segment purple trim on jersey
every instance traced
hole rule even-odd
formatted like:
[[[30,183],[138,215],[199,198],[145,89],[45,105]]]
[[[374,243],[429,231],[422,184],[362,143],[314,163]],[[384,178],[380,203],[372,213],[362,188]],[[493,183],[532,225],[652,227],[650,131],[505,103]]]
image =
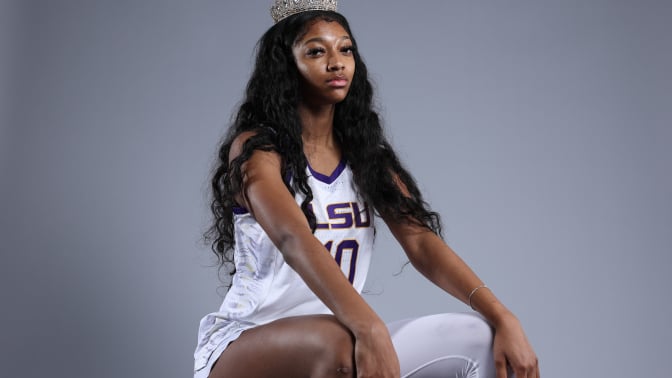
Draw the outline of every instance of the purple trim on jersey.
[[[234,206],[232,209],[234,214],[239,215],[247,214],[249,212],[245,207],[239,206]]]
[[[340,175],[342,173],[346,166],[345,160],[343,158],[329,177],[316,171],[308,164],[309,170],[314,178],[324,183],[329,184],[333,183]]]

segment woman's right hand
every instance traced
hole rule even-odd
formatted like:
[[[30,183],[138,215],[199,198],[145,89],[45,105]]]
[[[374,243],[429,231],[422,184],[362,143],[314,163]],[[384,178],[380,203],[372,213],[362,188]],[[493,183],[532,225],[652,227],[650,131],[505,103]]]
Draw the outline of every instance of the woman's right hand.
[[[400,367],[397,355],[392,343],[391,338],[386,326],[381,322],[377,322],[365,330],[355,334],[355,365],[358,378],[400,378]]]

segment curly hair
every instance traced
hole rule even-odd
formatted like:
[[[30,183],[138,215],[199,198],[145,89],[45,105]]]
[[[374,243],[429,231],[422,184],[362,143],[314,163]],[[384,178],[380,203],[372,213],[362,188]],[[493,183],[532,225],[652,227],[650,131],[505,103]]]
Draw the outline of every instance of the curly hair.
[[[230,127],[219,148],[218,157],[211,181],[212,192],[211,209],[215,220],[204,235],[218,258],[220,266],[233,265],[234,229],[234,209],[237,205],[234,196],[242,190],[241,166],[256,150],[275,151],[281,156],[283,177],[292,178],[286,181],[287,188],[294,196],[298,191],[304,195],[301,208],[314,233],[317,222],[310,206],[313,196],[307,181],[307,160],[303,152],[302,127],[298,111],[300,99],[299,76],[292,51],[293,44],[305,34],[312,23],[319,20],[339,23],[351,36],[355,65],[354,75],[347,97],[335,106],[333,131],[336,139],[343,148],[343,157],[352,170],[356,187],[363,200],[370,204],[378,216],[393,218],[419,225],[441,236],[441,224],[439,215],[428,208],[413,178],[403,166],[384,135],[380,120],[372,105],[373,89],[368,77],[367,68],[357,49],[357,44],[346,19],[338,13],[326,11],[309,11],[290,16],[271,27],[257,43],[255,67],[247,86],[245,96]],[[229,163],[229,154],[234,138],[246,131],[256,132],[244,143],[241,154]],[[406,189],[407,193],[400,191],[400,184]]]

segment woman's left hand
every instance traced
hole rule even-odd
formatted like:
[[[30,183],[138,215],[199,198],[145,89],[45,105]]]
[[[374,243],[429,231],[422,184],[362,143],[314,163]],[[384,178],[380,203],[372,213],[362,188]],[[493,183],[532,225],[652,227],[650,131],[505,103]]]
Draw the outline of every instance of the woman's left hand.
[[[528,340],[517,318],[513,315],[509,315],[495,326],[495,333],[493,351],[494,355],[497,378],[507,378],[507,368],[510,368],[515,374],[515,378],[540,378],[540,374],[537,357]]]

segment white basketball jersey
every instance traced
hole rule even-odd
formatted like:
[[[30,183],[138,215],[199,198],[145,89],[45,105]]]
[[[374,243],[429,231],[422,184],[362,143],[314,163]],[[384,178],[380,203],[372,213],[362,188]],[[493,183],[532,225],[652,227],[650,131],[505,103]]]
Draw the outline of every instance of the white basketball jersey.
[[[209,357],[211,351],[234,334],[239,334],[242,330],[285,317],[312,314],[327,314],[332,313],[306,285],[302,279],[284,260],[282,255],[250,213],[243,209],[236,209],[234,218],[235,242],[234,256],[236,272],[232,280],[232,284],[218,312],[209,314],[201,320],[198,346],[195,354],[197,366]],[[314,234],[325,247],[324,253],[330,253],[343,272],[357,291],[361,293],[369,267],[373,243],[373,211],[362,202],[354,187],[351,169],[342,161],[331,176],[325,176],[308,168],[308,183],[312,190],[314,198],[311,204],[317,219],[317,228]],[[304,197],[297,195],[296,201],[300,204]]]

